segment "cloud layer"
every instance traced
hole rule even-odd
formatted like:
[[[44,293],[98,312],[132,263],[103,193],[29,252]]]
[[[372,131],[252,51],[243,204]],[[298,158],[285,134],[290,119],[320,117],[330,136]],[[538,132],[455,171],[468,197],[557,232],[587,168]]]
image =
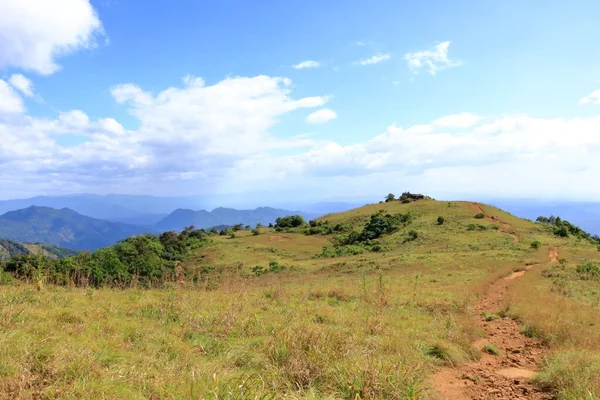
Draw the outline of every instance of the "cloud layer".
[[[598,196],[600,188],[584,181],[600,174],[600,161],[597,156],[600,149],[600,117],[546,119],[523,115],[484,117],[468,112],[443,116],[428,123],[408,127],[392,124],[382,133],[374,133],[370,139],[347,144],[314,138],[277,136],[271,132],[279,119],[288,113],[303,113],[317,108],[306,116],[308,123],[323,123],[338,116],[331,110],[323,107],[329,98],[323,95],[295,98],[292,93],[292,81],[286,78],[259,75],[254,77],[231,77],[209,86],[201,78],[188,76],[181,85],[153,94],[132,83],[116,85],[111,90],[113,97],[139,122],[137,129],[128,129],[111,117],[92,120],[81,110],[65,111],[52,120],[26,115],[21,96],[7,83],[0,80],[0,167],[11,174],[1,174],[0,184],[23,194],[28,190],[60,192],[91,191],[104,192],[129,190],[154,193],[221,193],[277,189],[294,191],[299,188],[321,194],[337,186],[337,194],[385,192],[390,186],[417,187],[426,183],[437,190],[476,191],[497,190],[501,187],[512,187],[521,192],[534,190],[541,194],[556,187],[571,187],[577,183],[579,190]],[[549,170],[555,182],[549,187],[544,176]]]

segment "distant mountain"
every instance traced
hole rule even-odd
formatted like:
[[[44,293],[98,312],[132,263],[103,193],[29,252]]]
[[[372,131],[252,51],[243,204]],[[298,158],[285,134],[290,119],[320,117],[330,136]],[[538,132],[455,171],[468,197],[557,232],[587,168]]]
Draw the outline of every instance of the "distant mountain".
[[[40,196],[22,199],[0,200],[0,214],[33,206],[43,206],[59,209],[68,208],[80,214],[95,218],[135,225],[152,226],[175,210],[182,209],[192,210],[211,209],[218,206],[225,206],[229,209],[252,208],[256,205],[262,205],[264,198],[273,198],[267,192],[260,196],[251,198],[219,195],[211,196],[187,196],[165,197],[145,195],[129,195],[113,194],[105,195],[79,194],[56,196]],[[323,215],[329,213],[346,211],[369,203],[357,198],[349,198],[348,201],[340,200],[316,203],[294,201],[277,203],[276,209],[300,210],[311,215]]]
[[[161,197],[138,195],[100,195],[83,194],[79,195],[51,196],[40,196],[24,199],[0,200],[0,214],[33,206],[41,206],[59,209],[68,208],[80,214],[95,218],[132,224],[150,226],[177,208],[192,208],[196,209],[204,207],[201,197]]]
[[[46,207],[31,206],[27,208],[8,212],[0,216],[0,236],[19,242],[39,242],[79,250],[91,250],[112,245],[125,238],[134,235],[147,232],[148,228],[97,219],[85,216],[67,208],[57,209]]]
[[[306,219],[317,218],[320,214],[316,214],[265,207],[260,207],[253,210],[239,210],[221,207],[217,208],[210,212],[205,210],[194,211],[190,209],[178,209],[173,212],[154,225],[154,229],[162,231],[173,230],[181,230],[188,226],[192,225],[198,228],[208,228],[219,225],[227,225],[229,226],[239,224],[255,226],[258,222],[266,226],[270,223],[274,223],[277,218],[295,214],[301,215]]]
[[[7,260],[14,256],[23,255],[42,255],[51,259],[61,258],[76,255],[78,252],[74,250],[63,248],[42,243],[20,243],[8,239],[0,238],[0,261]]]

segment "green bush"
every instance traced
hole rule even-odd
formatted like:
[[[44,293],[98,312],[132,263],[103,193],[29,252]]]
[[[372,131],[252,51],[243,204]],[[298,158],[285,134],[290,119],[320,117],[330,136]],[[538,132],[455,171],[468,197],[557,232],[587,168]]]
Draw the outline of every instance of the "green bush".
[[[474,218],[478,219],[482,219],[485,218],[485,214],[483,213],[479,213],[475,215]]]
[[[531,248],[535,249],[539,249],[540,248],[542,244],[539,240],[536,240],[531,243]]]
[[[439,216],[437,219],[437,224],[439,225],[443,225],[445,221],[445,218],[443,216]]]
[[[275,228],[295,228],[300,227],[306,224],[306,222],[302,216],[298,215],[290,215],[292,216],[281,217],[277,218],[276,221]]]

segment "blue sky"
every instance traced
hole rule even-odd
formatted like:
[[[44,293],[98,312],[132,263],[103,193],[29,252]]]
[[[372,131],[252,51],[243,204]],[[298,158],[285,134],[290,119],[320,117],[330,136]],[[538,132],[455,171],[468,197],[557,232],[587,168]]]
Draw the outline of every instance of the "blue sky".
[[[312,200],[370,195],[405,190],[422,191],[440,197],[481,196],[554,198],[567,189],[575,198],[600,199],[600,186],[592,184],[600,172],[600,49],[599,2],[532,1],[369,1],[225,1],[57,0],[51,5],[44,1],[5,0],[0,5],[0,178],[3,198],[84,192],[171,195],[203,194],[283,201],[300,197]]]

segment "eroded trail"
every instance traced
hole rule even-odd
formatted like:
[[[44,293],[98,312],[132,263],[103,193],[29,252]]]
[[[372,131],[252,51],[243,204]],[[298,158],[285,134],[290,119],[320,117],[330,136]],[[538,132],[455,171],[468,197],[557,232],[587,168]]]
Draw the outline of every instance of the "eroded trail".
[[[495,315],[502,309],[502,301],[506,295],[509,281],[518,278],[536,266],[529,266],[492,284],[487,295],[476,303],[472,309],[477,314],[477,323],[486,334],[485,338],[477,341],[473,345],[482,352],[481,360],[455,368],[443,368],[434,377],[434,387],[441,398],[449,400],[478,399],[551,399],[552,395],[537,388],[531,381],[542,358],[544,349],[540,343],[520,333],[518,323],[509,317],[502,318]],[[553,248],[550,252],[550,262],[557,262],[557,250]]]
[[[484,214],[486,219],[492,222],[500,225],[499,232],[506,235],[511,237],[514,243],[519,243],[519,238],[517,235],[507,232],[511,229],[511,225],[505,222],[500,221],[497,217],[491,217],[486,214],[481,206],[477,203],[471,203],[473,210],[477,213]]]

